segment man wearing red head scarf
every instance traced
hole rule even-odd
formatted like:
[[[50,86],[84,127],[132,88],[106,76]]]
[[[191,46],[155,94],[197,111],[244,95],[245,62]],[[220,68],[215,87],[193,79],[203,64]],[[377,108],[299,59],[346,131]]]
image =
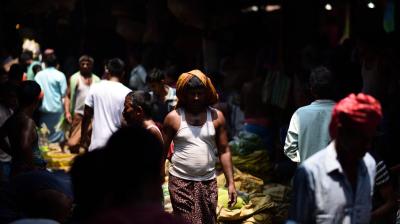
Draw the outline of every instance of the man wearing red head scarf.
[[[333,140],[328,147],[320,151],[309,158],[298,168],[294,181],[294,193],[288,223],[369,223],[372,206],[372,198],[376,169],[376,162],[368,152],[377,127],[381,119],[382,115],[380,103],[371,96],[361,93],[357,95],[351,94],[335,105],[329,130]]]
[[[194,70],[183,74],[177,80],[177,95],[178,101],[176,109],[170,112],[165,118],[163,127],[165,148],[167,152],[172,140],[174,144],[174,152],[171,159],[171,165],[169,169],[169,188],[174,214],[183,217],[188,223],[197,224],[207,223],[208,224],[216,223],[217,189],[215,165],[219,157],[228,185],[229,200],[230,205],[234,205],[236,201],[236,192],[234,184],[230,149],[228,145],[224,116],[219,110],[209,107],[217,102],[218,96],[210,80],[205,74],[198,70]]]

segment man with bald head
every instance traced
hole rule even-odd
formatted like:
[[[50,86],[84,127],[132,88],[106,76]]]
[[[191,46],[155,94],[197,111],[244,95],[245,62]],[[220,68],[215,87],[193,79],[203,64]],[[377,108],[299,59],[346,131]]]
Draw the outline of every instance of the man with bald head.
[[[376,163],[372,156],[367,152],[371,147],[376,128],[381,120],[382,115],[380,103],[371,96],[361,93],[357,95],[351,94],[336,104],[333,110],[332,119],[329,128],[330,135],[333,140],[327,147],[305,160],[298,169],[294,179],[294,191],[292,205],[287,223],[343,223],[347,224],[360,223],[369,223],[372,206],[372,198],[376,169]]]

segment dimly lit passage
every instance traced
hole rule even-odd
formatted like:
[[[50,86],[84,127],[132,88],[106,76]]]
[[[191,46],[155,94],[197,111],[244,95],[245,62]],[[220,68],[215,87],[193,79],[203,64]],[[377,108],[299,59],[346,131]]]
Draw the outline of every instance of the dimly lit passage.
[[[400,3],[396,0],[72,0],[1,0],[0,5],[0,223],[26,224],[30,223],[195,224],[332,224],[400,224],[400,152],[397,141],[400,134]]]

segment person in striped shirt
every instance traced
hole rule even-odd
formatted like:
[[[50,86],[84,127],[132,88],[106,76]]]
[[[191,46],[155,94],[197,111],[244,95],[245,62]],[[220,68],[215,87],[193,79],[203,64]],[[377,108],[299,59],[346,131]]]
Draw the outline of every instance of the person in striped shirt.
[[[396,198],[390,175],[385,163],[376,151],[377,150],[371,150],[370,153],[376,161],[376,169],[375,184],[373,200],[373,209],[371,215],[371,223],[393,223],[394,221],[395,210],[396,202]]]

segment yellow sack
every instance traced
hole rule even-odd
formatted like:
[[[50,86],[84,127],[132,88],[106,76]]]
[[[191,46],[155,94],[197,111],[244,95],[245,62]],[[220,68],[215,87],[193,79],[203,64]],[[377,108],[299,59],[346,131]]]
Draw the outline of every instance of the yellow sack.
[[[273,224],[273,216],[268,212],[261,212],[243,221],[242,224]]]
[[[249,174],[245,173],[234,167],[234,178],[236,190],[248,193],[250,200],[239,209],[226,208],[228,206],[223,206],[226,201],[220,201],[220,199],[228,201],[227,191],[223,192],[219,190],[219,200],[217,211],[217,220],[221,223],[230,223],[230,222],[246,224],[277,223],[281,223],[288,218],[288,211],[290,204],[290,187],[279,184],[271,183],[264,185],[264,181]],[[225,176],[222,174],[217,177],[217,184],[219,188],[223,188],[226,183]]]
[[[258,194],[251,198],[249,203],[250,204],[248,204],[244,206],[240,209],[233,209],[225,208],[221,206],[218,206],[217,215],[217,220],[220,221],[237,221],[241,220],[245,221],[245,220],[250,218],[257,213],[267,209],[271,209],[277,206],[268,195]]]
[[[261,192],[262,192],[263,187],[264,183],[260,178],[258,178],[246,173],[242,173],[239,169],[235,168],[234,169],[234,179],[236,190],[237,190],[248,193]],[[224,175],[220,174],[217,178],[217,184],[219,188],[222,188],[226,186],[226,180]]]
[[[232,161],[234,166],[243,172],[245,172],[255,176],[263,179],[267,179],[271,166],[267,152],[264,150],[258,150],[246,155],[242,156],[236,155],[232,156]]]

